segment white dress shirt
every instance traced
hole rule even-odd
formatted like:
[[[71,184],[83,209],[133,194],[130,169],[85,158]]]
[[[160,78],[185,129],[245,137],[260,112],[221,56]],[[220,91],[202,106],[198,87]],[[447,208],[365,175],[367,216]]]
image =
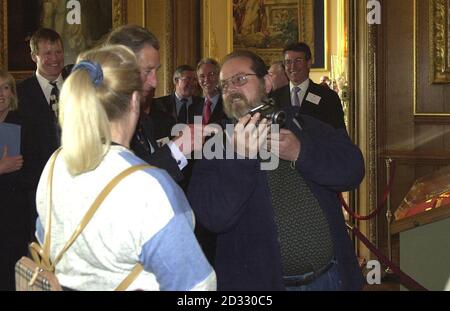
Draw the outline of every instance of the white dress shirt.
[[[290,94],[292,94],[292,89],[297,86],[298,87],[300,88],[300,91],[298,92],[300,107],[310,83],[310,80],[308,79],[298,85],[294,85],[291,81],[290,84]],[[294,105],[293,101],[292,103],[291,101],[291,105]]]
[[[36,76],[39,84],[44,94],[48,104],[49,102],[50,104],[50,99],[51,91],[53,87],[50,83],[51,82],[56,81],[54,80],[50,81],[48,80],[40,74],[38,70],[36,70]],[[63,79],[61,73],[56,80],[57,82],[57,86],[60,92],[63,85]]]

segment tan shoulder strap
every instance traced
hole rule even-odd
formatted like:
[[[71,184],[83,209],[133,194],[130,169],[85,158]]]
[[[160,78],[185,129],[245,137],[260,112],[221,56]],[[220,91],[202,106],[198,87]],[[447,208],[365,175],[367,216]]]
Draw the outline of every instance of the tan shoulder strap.
[[[50,258],[51,232],[51,219],[52,197],[52,189],[53,175],[56,159],[58,155],[62,149],[58,148],[51,157],[50,162],[49,173],[47,181],[47,190],[48,194],[47,205],[46,226],[45,230],[44,243],[42,248],[36,243],[30,245],[30,250],[33,250],[39,253],[40,257],[40,266],[45,269],[49,271],[54,271],[54,265],[52,265]],[[33,256],[36,260],[36,255],[32,253]]]
[[[84,216],[72,235],[58,255],[53,263],[51,262],[50,257],[51,231],[51,218],[52,196],[52,188],[54,167],[58,154],[63,150],[59,147],[52,156],[50,162],[49,174],[47,182],[48,196],[48,206],[46,218],[46,227],[43,247],[36,243],[32,243],[30,246],[30,250],[34,261],[47,271],[54,271],[57,264],[61,259],[64,253],[67,251],[84,229],[99,207],[104,200],[111,191],[122,179],[136,171],[148,168],[152,168],[153,166],[146,164],[138,165],[127,168],[112,179],[103,189]],[[137,263],[129,274],[119,285],[115,290],[120,291],[125,290],[137,277],[143,271],[143,266],[139,263]]]
[[[140,170],[153,167],[147,164],[141,164],[143,165],[138,165],[127,168],[111,180],[104,188],[93,203],[80,222],[78,226],[75,230],[72,235],[63,248],[56,257],[52,265],[56,266],[61,259],[63,255],[70,247],[81,233],[89,222],[101,204],[114,187],[123,179],[134,172]]]
[[[115,291],[122,291],[126,290],[129,286],[137,277],[143,270],[143,266],[139,263],[137,263],[134,267],[133,269],[127,277],[116,287]]]

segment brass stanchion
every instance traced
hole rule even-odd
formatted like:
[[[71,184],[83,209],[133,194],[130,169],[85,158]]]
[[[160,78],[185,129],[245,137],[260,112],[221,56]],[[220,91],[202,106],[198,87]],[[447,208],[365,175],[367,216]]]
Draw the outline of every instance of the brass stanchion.
[[[387,195],[386,201],[387,211],[386,209],[387,229],[387,237],[388,257],[391,262],[392,260],[392,254],[391,235],[391,231],[390,227],[392,220],[392,218],[393,214],[391,209],[390,194],[390,190]],[[390,181],[391,175],[391,164],[393,160],[392,159],[388,157],[385,161],[386,167],[386,183],[388,186]],[[393,272],[388,266],[385,271],[386,274],[391,275],[393,274]]]

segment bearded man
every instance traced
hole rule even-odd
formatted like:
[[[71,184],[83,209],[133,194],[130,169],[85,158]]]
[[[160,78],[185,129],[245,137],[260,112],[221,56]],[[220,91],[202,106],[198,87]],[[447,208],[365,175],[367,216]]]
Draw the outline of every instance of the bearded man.
[[[220,72],[220,82],[224,99],[224,112],[237,123],[229,141],[237,154],[233,159],[203,159],[196,162],[187,196],[199,222],[209,230],[217,234],[215,265],[219,290],[357,290],[362,288],[362,277],[351,242],[347,233],[340,203],[337,196],[338,192],[353,190],[358,186],[364,175],[364,162],[360,150],[350,140],[345,129],[336,129],[312,117],[298,114],[298,107],[286,105],[287,124],[278,133],[269,131],[265,119],[260,120],[260,114],[249,115],[248,111],[265,100],[272,86],[266,67],[261,58],[249,51],[237,51],[226,56]],[[279,166],[273,170],[262,170],[260,153],[266,139],[270,142],[271,151],[280,157]]]

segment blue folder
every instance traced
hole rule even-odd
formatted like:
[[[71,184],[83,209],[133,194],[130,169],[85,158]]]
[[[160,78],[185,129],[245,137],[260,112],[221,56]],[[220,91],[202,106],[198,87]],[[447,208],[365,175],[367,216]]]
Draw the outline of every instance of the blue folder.
[[[21,129],[20,125],[12,124],[10,123],[0,122],[0,158],[3,154],[3,150],[6,145],[8,149],[8,156],[14,156],[22,154],[20,148],[21,142]]]

